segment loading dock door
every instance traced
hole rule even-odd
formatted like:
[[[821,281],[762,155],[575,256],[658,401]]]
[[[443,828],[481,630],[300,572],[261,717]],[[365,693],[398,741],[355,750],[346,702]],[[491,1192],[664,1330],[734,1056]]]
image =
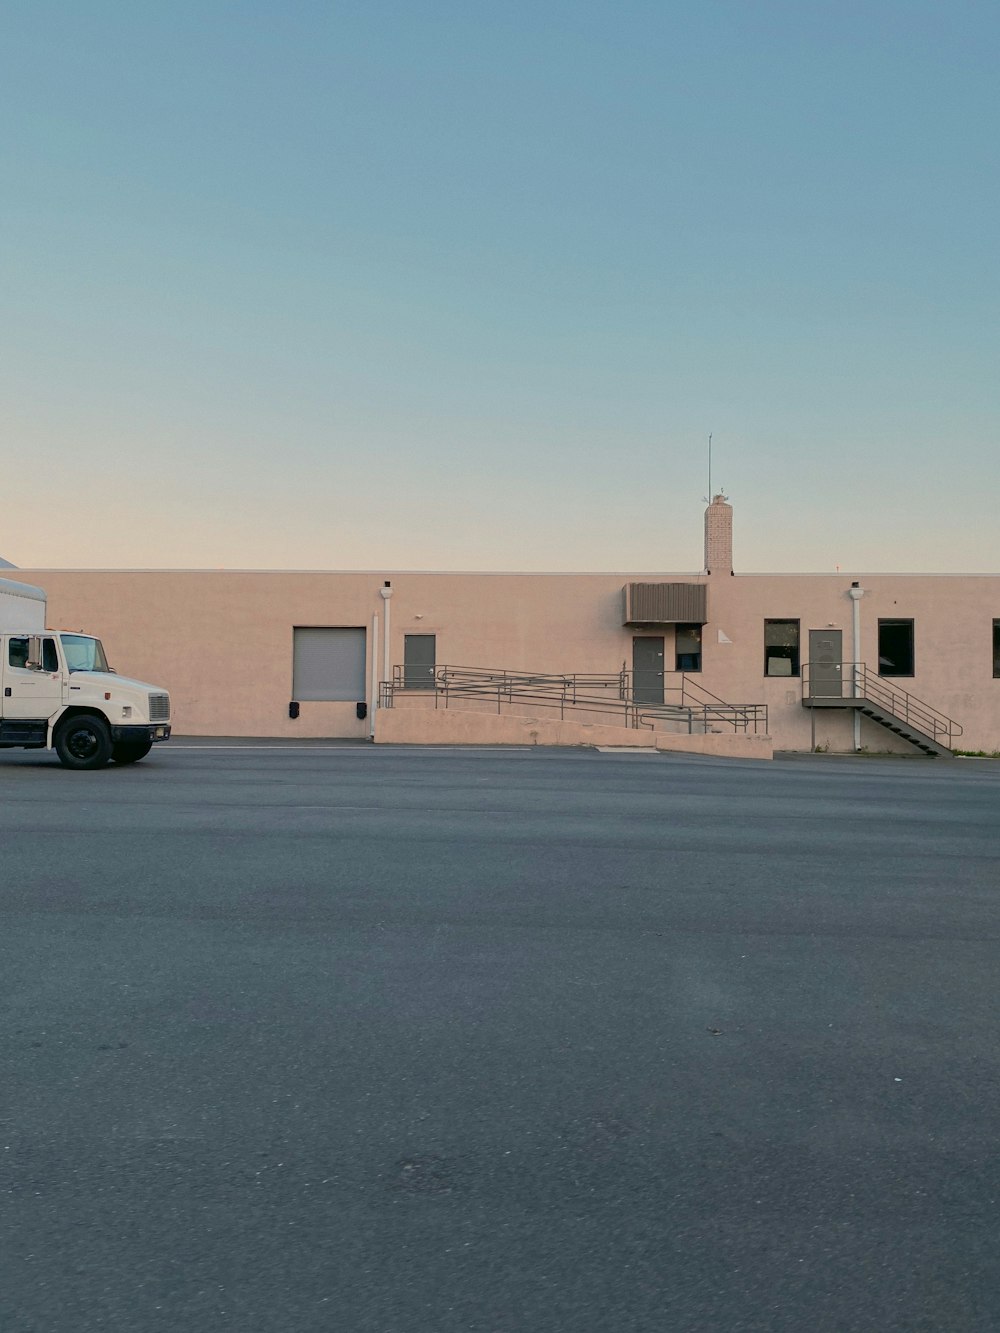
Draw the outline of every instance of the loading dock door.
[[[664,704],[664,638],[660,636],[635,636],[633,640],[633,699],[636,704]]]
[[[366,629],[350,627],[295,627],[293,631],[293,673],[292,698],[301,701],[362,701],[366,698],[365,683]]]
[[[842,697],[843,672],[842,653],[842,630],[809,630],[809,692],[811,697]]]

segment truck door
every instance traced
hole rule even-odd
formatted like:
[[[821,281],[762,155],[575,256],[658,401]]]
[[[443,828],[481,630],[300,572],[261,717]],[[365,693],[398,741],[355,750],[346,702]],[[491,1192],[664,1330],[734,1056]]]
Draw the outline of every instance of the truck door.
[[[48,719],[63,706],[63,681],[55,641],[50,635],[42,638],[42,670],[28,670],[27,665],[29,639],[21,636],[10,636],[6,641],[2,664],[2,715],[5,720],[33,720]]]

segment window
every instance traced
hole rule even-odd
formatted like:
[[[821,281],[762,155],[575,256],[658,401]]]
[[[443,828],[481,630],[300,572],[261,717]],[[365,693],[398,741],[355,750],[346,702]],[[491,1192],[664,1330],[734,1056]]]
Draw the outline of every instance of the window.
[[[9,666],[23,669],[27,667],[29,652],[29,640],[25,637],[11,638],[9,642],[8,657]],[[45,638],[42,642],[42,670],[47,673],[56,673],[59,669],[58,657],[56,652],[55,641],[51,638]]]
[[[88,636],[62,634],[61,638],[68,668],[71,673],[78,671],[108,673],[108,664],[100,641]]]
[[[701,654],[702,626],[698,624],[677,624],[675,632],[675,670],[685,672],[701,672]]]
[[[914,623],[912,619],[880,619],[878,623],[878,674],[885,677],[906,677],[914,675]]]
[[[1000,678],[1000,619],[993,619],[993,674],[994,678]]]
[[[433,689],[435,684],[436,648],[436,636],[432,634],[405,634],[404,639],[404,687],[410,689]]]
[[[800,672],[800,621],[796,620],[765,620],[764,625],[765,668],[764,675],[769,676],[798,676]]]
[[[292,696],[295,701],[365,701],[365,676],[366,630],[362,628],[295,627],[293,633],[293,673]]]

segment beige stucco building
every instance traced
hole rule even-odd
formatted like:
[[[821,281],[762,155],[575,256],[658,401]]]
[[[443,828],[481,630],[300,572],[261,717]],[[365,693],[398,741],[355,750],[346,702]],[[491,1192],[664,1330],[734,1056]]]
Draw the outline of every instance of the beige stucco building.
[[[373,734],[373,709],[385,680],[409,688],[385,691],[374,734],[381,740],[614,740],[628,721],[636,743],[689,744],[669,737],[756,735],[757,753],[774,748],[913,751],[913,732],[951,748],[1000,751],[1000,575],[732,574],[732,507],[720,496],[707,508],[704,565],[699,573],[496,574],[398,571],[338,572],[19,570],[17,576],[47,590],[51,626],[97,633],[118,670],[166,686],[171,693],[174,733],[203,736],[364,737]],[[592,711],[570,704],[567,686],[545,681],[542,689],[458,690],[456,681],[483,682],[483,676],[448,676],[447,667],[554,676],[594,675],[603,682],[575,681],[578,696],[608,701]],[[767,715],[725,713],[720,704],[766,706]],[[960,730],[937,731],[938,717],[956,722]],[[694,745],[712,751],[710,738]]]

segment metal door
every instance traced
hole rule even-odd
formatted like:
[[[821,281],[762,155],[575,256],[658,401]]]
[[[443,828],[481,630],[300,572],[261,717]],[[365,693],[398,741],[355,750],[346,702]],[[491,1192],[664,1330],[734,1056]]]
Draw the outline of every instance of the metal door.
[[[436,636],[432,634],[406,634],[404,638],[404,686],[409,689],[433,689],[435,684],[436,652]]]
[[[651,636],[633,637],[633,701],[639,704],[664,704],[664,638]]]
[[[842,642],[842,631],[833,629],[809,630],[809,693],[811,697],[842,697],[843,677]]]

